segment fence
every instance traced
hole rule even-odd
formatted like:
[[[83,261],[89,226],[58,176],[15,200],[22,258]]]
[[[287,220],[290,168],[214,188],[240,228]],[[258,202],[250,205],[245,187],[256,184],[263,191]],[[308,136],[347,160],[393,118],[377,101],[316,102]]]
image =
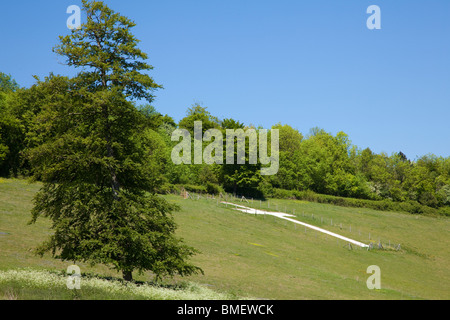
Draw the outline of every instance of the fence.
[[[323,217],[313,213],[307,213],[303,210],[299,212],[294,208],[291,209],[286,206],[281,206],[277,204],[271,204],[270,200],[266,201],[259,199],[256,200],[252,198],[247,199],[245,196],[240,196],[228,193],[221,193],[217,195],[194,193],[190,193],[184,190],[181,193],[184,199],[195,201],[205,200],[206,201],[215,201],[217,206],[231,207],[228,203],[237,203],[240,205],[250,205],[252,209],[273,210],[287,214],[292,214],[301,222],[306,222],[312,225],[321,227],[328,226],[337,229],[341,232],[347,232],[351,235],[358,235],[361,242],[367,242],[368,247],[367,250],[393,250],[397,251],[401,250],[401,244],[392,242],[375,236],[370,232],[366,233],[369,238],[363,238],[365,236],[357,226],[345,225],[335,219],[327,217]],[[308,228],[300,226],[294,223],[284,219],[280,221],[286,227],[293,225],[294,230],[300,230],[304,229],[305,235],[309,232],[314,232],[314,230],[308,230]],[[352,250],[362,248],[347,241],[337,239],[337,245],[345,244],[342,246]],[[256,217],[262,217],[262,219],[268,219],[267,215],[255,214]],[[277,221],[277,217],[272,215],[273,221]]]

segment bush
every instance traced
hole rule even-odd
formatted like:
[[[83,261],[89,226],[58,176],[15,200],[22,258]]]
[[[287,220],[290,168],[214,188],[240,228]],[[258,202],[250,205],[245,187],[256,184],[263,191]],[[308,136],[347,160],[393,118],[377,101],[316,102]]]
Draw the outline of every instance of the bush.
[[[207,193],[207,188],[204,186],[195,185],[185,184],[183,186],[186,191],[194,193],[198,193],[202,194],[203,193]]]
[[[206,185],[206,191],[208,194],[217,195],[221,193],[224,193],[224,191],[222,187],[216,184],[209,182],[207,182]]]
[[[163,184],[157,188],[156,192],[159,194],[167,194],[176,193],[180,193],[180,188],[179,186],[168,183],[165,183]]]
[[[450,207],[448,206],[444,207],[439,208],[438,212],[440,215],[449,216],[450,216]]]
[[[329,204],[346,207],[367,208],[383,211],[394,211],[407,212],[413,214],[443,215],[450,216],[450,207],[443,207],[438,210],[427,206],[425,206],[416,201],[400,202],[396,202],[387,199],[381,200],[373,200],[350,198],[341,197],[329,195],[319,194],[309,190],[304,191],[290,190],[276,189],[274,188],[271,193],[271,197],[282,199],[295,199],[318,203]]]
[[[271,183],[270,183],[264,179],[259,183],[257,190],[260,192],[261,196],[262,200],[263,199],[271,197],[274,197],[274,189]]]
[[[272,197],[280,199],[296,199],[296,198],[293,192],[289,190],[279,189],[273,189],[272,196]]]

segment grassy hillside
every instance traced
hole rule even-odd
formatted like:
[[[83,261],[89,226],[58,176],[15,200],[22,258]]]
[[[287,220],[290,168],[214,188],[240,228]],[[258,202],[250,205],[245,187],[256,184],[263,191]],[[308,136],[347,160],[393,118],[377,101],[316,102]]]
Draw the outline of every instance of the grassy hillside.
[[[228,293],[219,292],[207,286],[192,282],[187,279],[180,281],[170,281],[154,284],[152,275],[137,276],[138,284],[125,284],[120,280],[121,275],[103,266],[92,267],[81,263],[77,263],[83,274],[80,291],[66,289],[67,278],[65,271],[72,262],[63,262],[53,259],[48,255],[41,257],[34,255],[33,248],[46,239],[51,232],[50,223],[47,219],[39,219],[36,224],[28,225],[31,217],[30,213],[33,196],[39,190],[40,184],[30,184],[22,180],[8,180],[0,178],[0,299],[35,299],[42,300],[55,299],[59,300],[70,299],[107,299],[133,300],[150,299],[163,300],[167,299],[186,300],[215,300],[240,299],[244,298]]]
[[[377,250],[349,249],[346,243],[313,231],[296,227],[291,223],[269,217],[245,215],[219,204],[214,200],[185,200],[177,196],[166,196],[169,201],[179,203],[181,210],[173,214],[179,226],[178,235],[188,243],[202,252],[193,258],[195,263],[203,268],[205,274],[182,279],[174,279],[176,283],[187,281],[201,284],[216,291],[230,293],[235,296],[248,296],[267,299],[450,299],[450,280],[449,219],[443,217],[437,218],[356,208],[345,208],[328,205],[288,200],[273,200],[263,203],[256,202],[245,205],[275,208],[291,213],[295,211],[297,219],[366,243],[381,240],[384,246],[391,240],[391,246],[401,243],[401,250]],[[26,225],[30,218],[31,200],[39,185],[31,185],[19,180],[0,180],[0,234],[0,249],[0,271],[30,267],[39,270],[64,270],[70,264],[54,260],[47,256],[42,258],[33,255],[31,249],[51,232],[48,221],[40,219],[36,225]],[[367,290],[366,281],[369,276],[366,272],[369,265],[378,265],[381,269],[381,290]],[[118,275],[102,266],[92,267],[79,264],[83,272],[112,276]],[[0,284],[0,297],[5,294],[8,286]],[[135,277],[139,280],[151,280],[151,274]]]

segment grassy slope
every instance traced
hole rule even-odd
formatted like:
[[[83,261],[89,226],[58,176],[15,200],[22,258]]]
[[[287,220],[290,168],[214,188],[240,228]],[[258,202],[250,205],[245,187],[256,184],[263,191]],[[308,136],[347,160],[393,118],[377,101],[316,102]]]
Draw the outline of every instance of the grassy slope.
[[[181,203],[183,210],[176,215],[180,228],[180,234],[190,244],[203,252],[194,260],[206,270],[205,281],[228,290],[238,290],[258,297],[284,299],[399,299],[403,298],[448,299],[450,295],[449,287],[450,283],[449,224],[448,218],[420,217],[406,214],[360,209],[347,208],[288,200],[271,200],[271,207],[276,205],[290,212],[295,208],[299,220],[317,225],[334,232],[368,243],[369,231],[372,239],[401,243],[403,249],[398,252],[392,250],[382,251],[349,250],[344,248],[345,243],[311,230],[307,231],[271,217],[256,217],[239,213],[225,208],[218,208],[216,202],[182,200],[172,196],[170,200]],[[369,265],[378,265],[381,269],[383,290],[375,292],[368,290],[365,283],[368,277],[366,270]],[[328,224],[332,218],[334,226]],[[259,203],[254,203],[254,207],[259,207]],[[314,213],[314,220],[309,216]]]
[[[92,278],[84,276],[82,280],[81,291],[75,290],[68,290],[66,286],[67,277],[61,274],[73,262],[63,262],[53,259],[48,255],[41,257],[34,255],[33,250],[36,246],[45,240],[51,232],[49,220],[41,218],[34,225],[27,225],[31,218],[32,198],[39,189],[39,184],[29,184],[22,180],[8,180],[0,178],[0,299],[52,300],[81,299],[103,300],[112,299],[126,300],[155,299],[159,300],[168,299],[181,299],[186,300],[209,299],[213,300],[242,299],[232,294],[219,292],[213,288],[186,281],[167,281],[157,286],[149,284],[138,287],[132,286],[123,286],[120,281],[120,274],[103,266],[92,267],[78,262],[82,272],[95,276]],[[151,273],[143,276],[136,275],[136,280],[143,281],[153,281]]]
[[[192,260],[204,269],[206,275],[192,276],[188,280],[210,285],[220,291],[232,292],[237,295],[273,299],[450,299],[450,278],[449,229],[448,218],[421,217],[404,214],[363,209],[346,208],[289,200],[270,200],[270,206],[291,212],[294,208],[299,220],[314,224],[357,240],[368,242],[369,231],[372,239],[401,243],[403,249],[398,252],[392,250],[384,251],[349,250],[344,248],[345,243],[310,230],[305,231],[289,223],[269,217],[256,217],[239,213],[219,205],[216,201],[208,200],[193,201],[174,196],[167,196],[168,200],[181,204],[182,210],[174,214],[179,227],[178,234],[188,243],[202,252]],[[40,219],[36,225],[26,226],[30,218],[31,199],[40,186],[16,180],[0,180],[0,231],[10,235],[0,235],[0,270],[30,267],[41,269],[62,270],[69,264],[53,260],[49,257],[40,258],[33,255],[30,249],[43,240],[50,231],[48,221]],[[369,291],[366,286],[366,268],[371,265],[378,265],[381,269],[382,291]],[[115,276],[115,273],[101,266],[93,268],[81,265],[83,272],[92,272]],[[259,201],[252,205],[259,208]],[[332,218],[334,226],[328,225]]]

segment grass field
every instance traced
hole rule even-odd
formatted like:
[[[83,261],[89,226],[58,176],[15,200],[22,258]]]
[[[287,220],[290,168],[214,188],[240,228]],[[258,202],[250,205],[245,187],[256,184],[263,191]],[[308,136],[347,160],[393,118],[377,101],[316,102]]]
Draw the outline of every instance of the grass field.
[[[206,274],[166,282],[172,284],[183,284],[187,281],[216,292],[218,297],[253,297],[265,299],[450,299],[450,280],[449,219],[444,217],[429,217],[357,208],[347,208],[290,200],[272,200],[260,203],[256,202],[244,205],[274,209],[296,214],[298,220],[315,225],[365,243],[381,241],[386,249],[382,250],[349,249],[346,243],[311,230],[306,230],[274,217],[254,216],[237,212],[212,200],[185,200],[178,196],[168,195],[167,200],[180,204],[181,210],[173,214],[179,227],[178,234],[184,241],[202,252],[192,259]],[[23,269],[63,271],[72,263],[57,261],[48,256],[41,258],[32,254],[32,248],[45,239],[51,231],[49,221],[41,218],[36,225],[28,225],[33,196],[39,188],[38,184],[29,185],[23,180],[4,180],[0,181],[0,271]],[[33,292],[21,295],[20,284],[5,281],[0,283],[0,298],[11,296],[38,298]],[[366,285],[367,267],[377,265],[381,270],[381,290],[369,290]],[[119,275],[103,266],[90,267],[79,263],[83,272],[115,277]],[[152,280],[150,273],[135,278],[141,281]],[[394,244],[402,244],[399,251],[393,250]],[[215,296],[211,294],[197,297],[210,299]],[[83,296],[94,299],[100,297],[96,294]],[[390,240],[392,249],[386,248]],[[70,294],[65,293],[65,298],[71,298]],[[124,298],[122,293],[115,298]],[[107,292],[99,296],[105,298]]]

